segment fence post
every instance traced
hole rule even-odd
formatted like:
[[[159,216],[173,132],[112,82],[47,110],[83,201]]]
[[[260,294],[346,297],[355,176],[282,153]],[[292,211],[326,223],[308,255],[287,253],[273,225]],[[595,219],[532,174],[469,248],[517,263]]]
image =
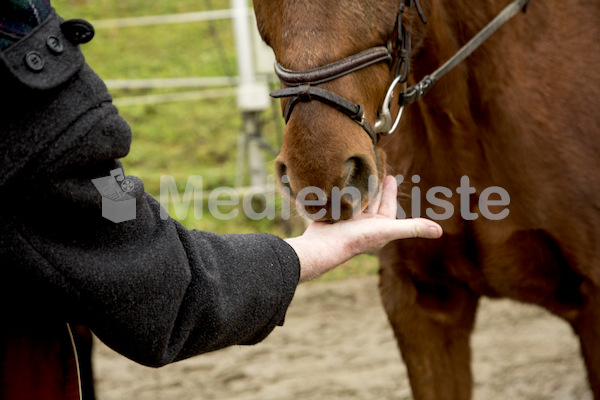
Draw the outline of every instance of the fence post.
[[[237,91],[237,105],[242,115],[243,121],[243,140],[237,140],[244,147],[238,146],[238,160],[246,160],[240,152],[247,154],[249,182],[251,187],[264,187],[266,183],[266,172],[263,154],[260,146],[262,139],[260,113],[270,107],[270,102],[268,86],[264,81],[258,81],[254,69],[252,32],[250,26],[250,11],[247,4],[247,0],[231,0],[231,5],[233,16],[233,24],[239,81]],[[236,184],[241,186],[246,171],[237,169],[236,176]]]

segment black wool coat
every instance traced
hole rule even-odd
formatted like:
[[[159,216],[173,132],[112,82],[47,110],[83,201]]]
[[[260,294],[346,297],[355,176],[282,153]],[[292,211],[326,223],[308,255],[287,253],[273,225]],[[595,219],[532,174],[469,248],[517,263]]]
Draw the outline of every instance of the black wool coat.
[[[62,20],[54,13],[27,36],[0,54],[0,95],[5,102],[0,108],[0,317],[4,327],[27,321],[45,319],[87,325],[106,344],[123,355],[145,365],[157,366],[235,344],[254,344],[266,337],[277,325],[281,325],[299,279],[299,261],[293,249],[278,237],[266,234],[222,235],[188,230],[171,218],[162,219],[158,202],[144,192],[142,180],[130,176],[134,189],[129,194],[136,199],[135,219],[116,224],[102,217],[102,197],[91,180],[109,175],[111,170],[121,167],[118,160],[128,154],[131,137],[130,127],[119,115],[103,82],[87,65],[79,48],[77,34],[61,28]]]

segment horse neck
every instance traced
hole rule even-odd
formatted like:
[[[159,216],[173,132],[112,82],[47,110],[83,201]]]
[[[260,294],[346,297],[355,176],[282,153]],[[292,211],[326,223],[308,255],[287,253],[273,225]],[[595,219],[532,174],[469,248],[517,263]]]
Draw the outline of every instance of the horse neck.
[[[506,6],[510,0],[495,0],[474,4],[469,0],[459,0],[452,2],[441,0],[431,0],[427,9],[428,24],[421,24],[418,18],[414,18],[414,53],[412,59],[413,83],[420,81],[424,76],[430,74],[453,56]],[[507,24],[501,32],[497,32],[470,56],[447,74],[424,99],[430,109],[452,115],[461,120],[467,119],[471,108],[477,105],[478,100],[486,98],[483,94],[505,80],[510,73],[509,61],[502,50],[511,45],[509,37],[514,33]]]
[[[498,50],[498,37],[491,39],[472,56],[458,65],[436,84],[424,98],[408,107],[401,129],[410,130],[409,139],[413,143],[407,148],[422,149],[412,154],[426,154],[441,161],[450,156],[444,164],[452,166],[439,173],[454,176],[466,173],[477,176],[481,171],[471,170],[476,166],[480,166],[485,157],[477,145],[483,132],[481,128],[482,110],[488,94],[499,88],[506,79],[507,62]],[[475,6],[467,0],[452,2],[434,0],[424,5],[428,20],[428,24],[422,25],[418,17],[413,19],[414,34],[414,48],[411,65],[413,73],[409,84],[414,84],[435,70],[451,57],[471,38],[493,18],[506,3],[501,1],[479,3]],[[417,164],[413,169],[419,170],[421,164],[427,164],[427,160],[411,160]],[[428,152],[423,152],[422,148],[428,148]]]

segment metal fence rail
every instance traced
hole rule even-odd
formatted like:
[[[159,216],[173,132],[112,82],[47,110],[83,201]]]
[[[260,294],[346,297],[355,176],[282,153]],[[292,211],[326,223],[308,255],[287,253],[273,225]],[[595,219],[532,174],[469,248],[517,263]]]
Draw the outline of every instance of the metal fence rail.
[[[224,19],[229,19],[233,18],[234,14],[233,10],[228,9],[222,10],[215,10],[196,12],[181,13],[175,14],[167,14],[151,16],[130,17],[124,18],[97,20],[92,22],[96,29],[103,29],[147,26],[184,23],[210,21]]]
[[[274,78],[272,67],[274,60],[271,50],[265,50],[267,46],[261,43],[255,24],[249,23],[254,14],[245,0],[231,0],[231,9],[110,19],[91,21],[96,29],[111,29],[212,21],[231,18],[235,42],[238,76],[224,77],[194,77],[172,78],[130,79],[114,79],[104,81],[109,89],[124,89],[191,88],[207,88],[202,90],[183,91],[174,93],[144,94],[136,96],[114,98],[114,103],[119,107],[138,105],[143,105],[236,96],[238,108],[242,116],[243,124],[243,132],[238,137],[236,187],[244,186],[243,176],[248,174],[250,187],[263,187],[267,179],[261,147],[261,120],[258,114],[271,106],[269,95],[268,82]]]
[[[196,91],[189,91],[172,93],[152,94],[144,95],[140,96],[120,97],[114,99],[113,102],[118,107],[167,103],[185,101],[204,100],[211,99],[234,96],[236,95],[236,88],[222,88],[220,89],[208,89]]]

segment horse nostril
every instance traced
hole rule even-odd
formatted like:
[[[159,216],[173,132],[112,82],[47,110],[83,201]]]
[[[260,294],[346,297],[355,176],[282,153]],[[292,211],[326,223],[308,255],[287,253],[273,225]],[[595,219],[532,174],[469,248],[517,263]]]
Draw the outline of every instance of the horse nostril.
[[[357,157],[351,157],[345,162],[346,167],[344,183],[347,185],[351,185],[351,182],[354,181],[357,171],[360,167],[361,162],[359,158]]]
[[[368,192],[369,184],[369,178],[372,172],[368,164],[363,161],[360,157],[350,157],[346,162],[345,185],[356,188],[364,195]]]
[[[344,219],[352,217],[356,212],[360,212],[365,207],[372,195],[370,185],[371,181],[370,177],[372,173],[372,169],[369,164],[361,157],[355,156],[346,160],[344,177],[342,183],[343,187],[336,191],[336,195],[332,195],[332,202],[336,204],[340,202],[341,217]],[[332,216],[335,217],[332,212]]]
[[[287,174],[287,167],[285,163],[280,161],[275,160],[275,172],[281,183],[284,187],[290,187],[289,177]]]

